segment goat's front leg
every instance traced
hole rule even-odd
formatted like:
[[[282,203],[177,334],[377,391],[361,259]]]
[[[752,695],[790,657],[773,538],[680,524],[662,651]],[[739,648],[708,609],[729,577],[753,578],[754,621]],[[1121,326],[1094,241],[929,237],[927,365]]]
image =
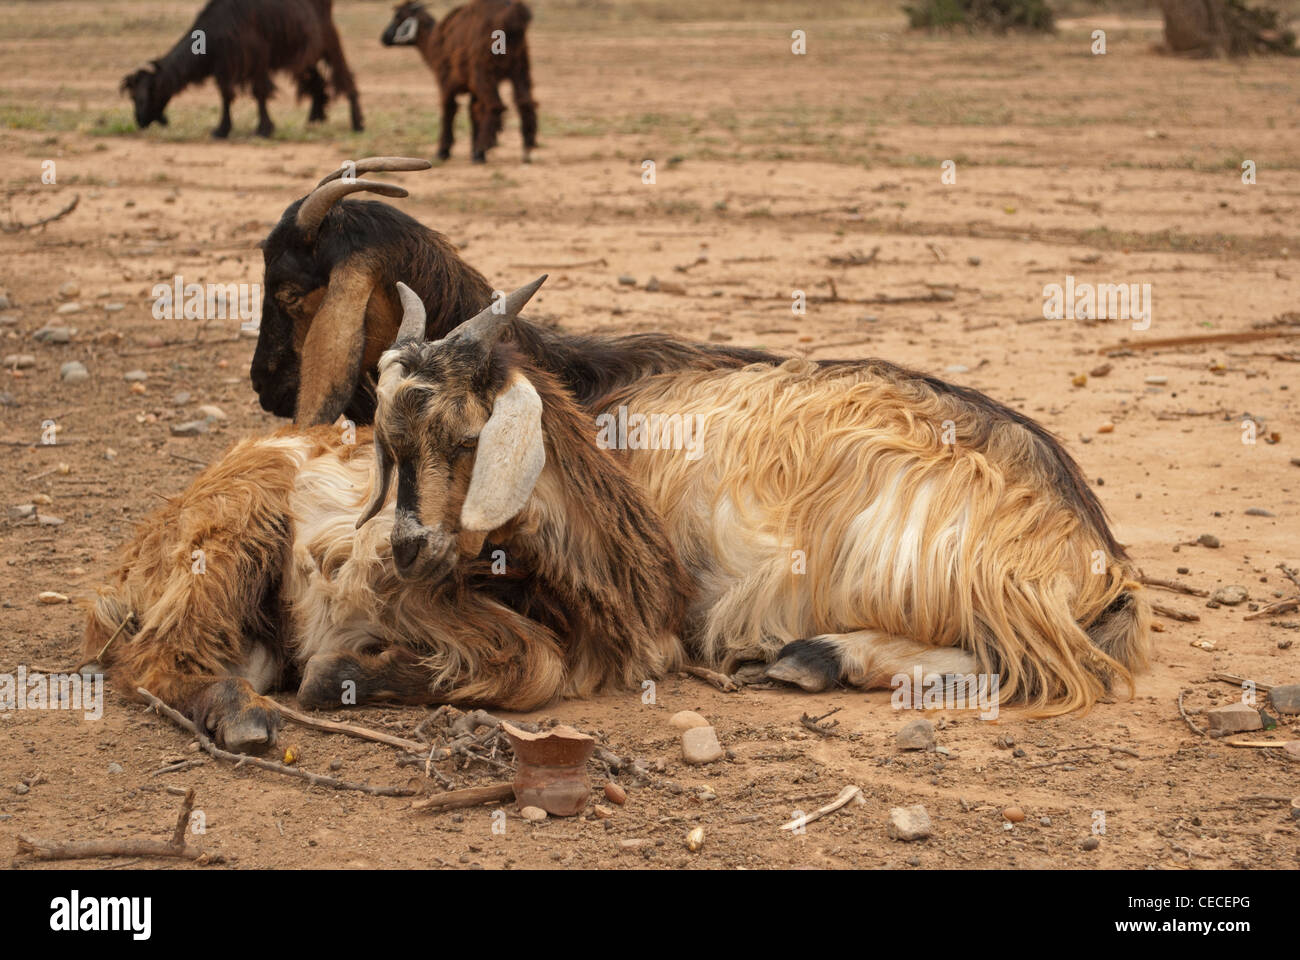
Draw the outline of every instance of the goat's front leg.
[[[259,136],[268,138],[273,135],[275,128],[267,110],[267,103],[272,91],[272,86],[269,74],[263,73],[255,77],[252,86],[252,92],[257,101],[258,107],[259,122],[255,132]]]
[[[443,97],[441,116],[441,127],[437,155],[439,159],[445,161],[449,159],[454,139],[454,122],[458,108],[457,96],[453,95]]]
[[[329,709],[370,704],[424,704],[447,703],[522,711],[536,708],[564,694],[569,676],[559,638],[547,627],[477,591],[462,594],[453,605],[429,613],[423,620],[436,626],[418,648],[394,645],[374,654],[340,650],[313,655],[304,666],[298,699],[306,708]]]

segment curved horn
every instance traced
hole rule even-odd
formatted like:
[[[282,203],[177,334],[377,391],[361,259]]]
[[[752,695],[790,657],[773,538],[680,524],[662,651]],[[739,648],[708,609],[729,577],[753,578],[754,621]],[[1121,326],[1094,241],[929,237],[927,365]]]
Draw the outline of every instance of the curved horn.
[[[427,315],[422,299],[406,284],[399,281],[396,285],[403,310],[403,318],[397,335],[392,346],[397,347],[408,341],[420,342],[424,339]]]
[[[406,171],[415,171],[431,169],[432,165],[430,161],[417,158],[384,156],[366,158],[356,161],[354,168],[342,166],[319,181],[317,188],[342,177],[345,172],[360,175],[371,172]]]
[[[317,188],[301,203],[296,219],[297,226],[307,234],[312,235],[335,203],[341,198],[351,193],[367,191],[390,197],[405,197],[409,195],[408,191],[396,185],[376,181],[354,180],[332,182]]]
[[[479,343],[489,348],[505,328],[518,314],[549,276],[544,274],[531,283],[512,292],[501,303],[495,300],[472,318],[460,324],[449,333],[445,339],[460,339]]]

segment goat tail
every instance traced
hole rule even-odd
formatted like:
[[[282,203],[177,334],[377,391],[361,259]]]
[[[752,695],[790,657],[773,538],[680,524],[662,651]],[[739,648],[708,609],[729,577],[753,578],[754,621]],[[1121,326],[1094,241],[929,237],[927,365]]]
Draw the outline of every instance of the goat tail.
[[[1150,621],[1149,605],[1118,563],[1082,586],[1064,570],[1044,581],[1004,581],[997,596],[985,598],[983,628],[976,631],[971,650],[985,671],[1000,674],[1000,702],[1022,701],[1032,716],[1054,716],[1078,711],[1085,712],[1121,685],[1131,698],[1135,689],[1134,675],[1147,665]]]

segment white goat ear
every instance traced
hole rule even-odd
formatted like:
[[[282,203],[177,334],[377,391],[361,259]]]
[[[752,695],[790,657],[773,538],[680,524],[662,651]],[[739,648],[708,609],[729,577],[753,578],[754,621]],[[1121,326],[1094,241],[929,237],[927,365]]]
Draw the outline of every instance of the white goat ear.
[[[461,526],[464,530],[486,532],[497,529],[519,513],[530,495],[545,464],[545,449],[541,422],[542,402],[532,384],[521,373],[517,375],[495,398],[492,414],[479,436],[470,484],[461,512]]]
[[[369,504],[356,522],[356,528],[359,529],[379,512],[384,506],[391,483],[392,471],[392,465],[388,461],[383,445],[376,439],[373,444],[375,459],[375,473],[372,496]]]

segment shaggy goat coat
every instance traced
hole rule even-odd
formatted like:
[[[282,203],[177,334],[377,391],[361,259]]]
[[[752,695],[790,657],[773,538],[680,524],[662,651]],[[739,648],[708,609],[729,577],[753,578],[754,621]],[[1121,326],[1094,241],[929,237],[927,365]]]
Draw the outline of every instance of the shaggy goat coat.
[[[781,365],[648,378],[615,392],[603,402],[604,409],[698,417],[703,426],[693,460],[669,443],[644,443],[621,456],[669,525],[670,535],[697,588],[686,632],[699,657],[727,668],[742,660],[776,660],[787,643],[810,640],[839,667],[838,680],[862,686],[885,686],[917,665],[938,674],[1000,674],[1002,700],[1020,697],[1044,713],[1089,707],[1117,679],[1127,684],[1147,660],[1149,613],[1125,554],[1110,534],[1103,511],[1068,456],[1042,427],[981,395],[877,361],[822,365],[792,359]]]

